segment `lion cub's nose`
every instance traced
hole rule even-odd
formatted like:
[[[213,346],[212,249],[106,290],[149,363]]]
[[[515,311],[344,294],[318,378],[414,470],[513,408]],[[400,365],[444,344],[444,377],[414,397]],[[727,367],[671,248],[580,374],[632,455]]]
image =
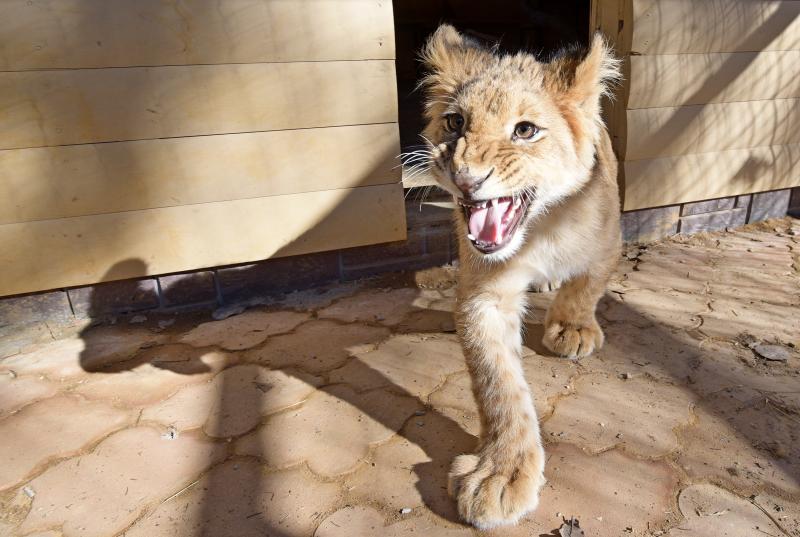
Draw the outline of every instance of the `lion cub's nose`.
[[[456,186],[468,197],[473,196],[477,191],[485,180],[491,175],[491,171],[486,176],[480,176],[472,174],[468,167],[463,167],[454,174],[453,180]]]

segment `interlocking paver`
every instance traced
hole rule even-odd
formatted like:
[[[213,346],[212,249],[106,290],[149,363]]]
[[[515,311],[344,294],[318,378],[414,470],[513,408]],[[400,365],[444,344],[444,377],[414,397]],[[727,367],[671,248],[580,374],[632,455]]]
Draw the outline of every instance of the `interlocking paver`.
[[[53,380],[85,377],[92,371],[96,371],[128,360],[141,350],[165,341],[166,336],[154,334],[148,331],[110,326],[90,329],[80,338],[67,338],[36,346],[28,351],[4,360],[0,364],[0,371],[15,371],[18,375],[30,374],[43,375]]]
[[[420,334],[411,334],[391,337],[376,349],[358,355],[341,368],[331,372],[330,378],[331,382],[346,383],[360,391],[382,387],[423,398],[428,396],[436,387],[442,384],[447,376],[466,367],[459,343],[455,335],[439,334],[434,335]]]
[[[60,527],[64,537],[105,537],[117,534],[134,522],[145,509],[181,490],[224,454],[223,447],[197,434],[182,434],[174,439],[164,439],[161,431],[151,427],[138,427],[116,433],[99,444],[92,452],[60,463],[28,483],[31,490],[35,492],[32,508],[20,527],[21,533],[26,533]]]
[[[58,391],[58,385],[49,381],[33,377],[17,377],[16,374],[8,373],[0,374],[0,418],[6,417],[9,414],[18,410],[24,406],[37,400],[46,398],[56,394]]]
[[[187,387],[160,404],[147,408],[142,414],[142,419],[156,421],[184,430],[202,427],[204,432],[210,436],[224,438],[236,436],[246,433],[258,424],[264,416],[301,403],[313,393],[321,379],[304,373],[291,373],[283,371],[274,371],[252,364],[232,367],[218,374],[212,381]]]
[[[685,519],[666,534],[670,537],[690,535],[724,537],[752,537],[758,535],[780,535],[781,531],[765,514],[749,501],[710,484],[695,484],[681,491],[678,504]]]
[[[301,537],[310,536],[324,514],[332,509],[339,496],[339,485],[320,482],[300,468],[268,473],[253,459],[234,459],[214,468],[184,493],[158,506],[152,513],[125,532],[125,537],[194,537],[200,535],[219,537],[270,536]]]
[[[756,449],[754,440],[734,429],[724,415],[704,405],[698,408],[695,422],[679,432],[681,439],[681,449],[675,460],[691,478],[697,480],[706,480],[724,484],[733,490],[746,494],[752,494],[758,491],[765,483],[795,493],[800,492],[797,465],[792,469],[789,459],[779,459],[767,451]],[[761,439],[768,443],[771,439],[768,433]]]
[[[410,535],[423,535],[427,537],[465,537],[474,535],[470,530],[463,528],[454,528],[437,526],[431,521],[423,517],[414,517],[410,519],[388,524],[384,517],[375,509],[368,507],[357,506],[355,507],[346,507],[334,513],[323,521],[315,533],[313,537],[352,537],[357,535],[361,537],[398,537]]]
[[[238,350],[251,348],[265,341],[269,336],[290,331],[309,318],[309,314],[290,311],[282,311],[266,312],[253,310],[219,321],[212,321],[201,324],[183,336],[179,341],[196,347],[217,346],[230,350]]]
[[[542,323],[556,292],[529,293],[522,363],[540,417],[547,456],[546,479],[539,507],[516,526],[481,532],[460,524],[445,485],[453,456],[475,451],[480,423],[453,322],[456,290],[450,270],[416,275],[420,285],[379,289],[368,281],[293,294],[226,320],[187,326],[190,315],[165,332],[122,323],[83,329],[80,336],[27,344],[20,354],[0,359],[0,497],[0,535],[12,537],[136,537],[280,535],[288,537],[389,536],[399,535],[517,537],[556,535],[564,520],[574,516],[589,537],[800,535],[800,351],[800,242],[798,221],[778,220],[731,233],[706,233],[628,248],[597,311],[607,342],[596,354],[577,361],[555,358],[541,345]],[[752,350],[758,344],[777,345],[785,359],[769,361]]]
[[[674,520],[677,515],[673,512],[674,492],[678,480],[668,463],[643,460],[627,455],[616,449],[592,456],[575,447],[564,444],[545,446],[548,462],[545,472],[548,481],[543,490],[539,508],[533,516],[534,530],[541,528],[543,533],[561,525],[559,514],[568,518],[575,516],[588,537],[618,537],[627,535],[626,528],[631,528],[633,535],[642,535],[648,528],[656,528],[669,520]]]
[[[233,354],[216,351],[199,350],[186,345],[166,345],[143,351],[138,357],[136,362],[119,371],[95,373],[73,390],[88,398],[111,400],[118,403],[128,405],[144,405],[156,403],[168,397],[185,385],[206,381],[215,373],[238,361],[238,357]]]
[[[551,418],[544,423],[543,432],[558,441],[572,443],[592,452],[600,452],[616,446],[642,457],[656,457],[665,455],[678,448],[678,440],[674,432],[675,428],[691,421],[691,409],[696,399],[688,390],[652,381],[642,376],[626,380],[604,375],[590,374],[578,378],[574,383],[574,394],[560,400]]]
[[[126,424],[132,418],[131,413],[116,409],[105,403],[86,401],[76,396],[58,396],[29,405],[17,413],[0,421],[0,460],[4,461],[0,466],[0,490],[6,489],[19,483],[32,473],[37,467],[51,460],[75,454],[82,448]]]
[[[283,468],[306,462],[313,472],[326,476],[334,476],[349,472],[366,456],[370,446],[388,440],[421,405],[415,399],[397,396],[383,391],[374,391],[359,395],[346,385],[335,385],[323,391],[317,391],[300,407],[276,415],[258,430],[237,442],[236,453],[261,457],[272,467]]]
[[[356,324],[342,324],[327,320],[307,322],[296,329],[294,333],[270,338],[263,347],[248,352],[243,355],[245,360],[254,362],[274,368],[296,367],[314,374],[334,369],[344,364],[350,356],[371,350],[378,344],[389,337],[390,333],[388,328]]]
[[[317,313],[320,318],[332,318],[345,322],[362,322],[392,326],[400,323],[406,315],[414,311],[426,308],[426,303],[422,302],[419,306],[415,306],[414,302],[420,294],[420,290],[408,288],[391,289],[387,288],[363,291],[353,296],[342,299]]]

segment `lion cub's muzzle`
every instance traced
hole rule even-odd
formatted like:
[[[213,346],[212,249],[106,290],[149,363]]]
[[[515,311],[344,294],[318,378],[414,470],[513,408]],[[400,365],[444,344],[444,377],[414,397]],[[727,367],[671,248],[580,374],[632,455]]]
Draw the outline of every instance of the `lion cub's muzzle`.
[[[491,254],[499,251],[511,242],[526,214],[529,206],[529,201],[524,196],[512,195],[486,200],[468,200],[461,198],[455,199],[461,208],[467,226],[467,237],[478,251],[485,254]]]

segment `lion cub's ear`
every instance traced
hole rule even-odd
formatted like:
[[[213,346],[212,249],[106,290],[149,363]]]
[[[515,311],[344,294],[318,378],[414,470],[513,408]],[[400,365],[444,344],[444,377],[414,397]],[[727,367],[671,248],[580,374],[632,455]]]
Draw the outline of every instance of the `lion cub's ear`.
[[[424,88],[428,101],[428,108],[435,105],[437,100],[455,93],[462,84],[480,72],[493,57],[491,52],[476,41],[459,33],[455,28],[447,24],[442,24],[431,36],[421,53],[421,60],[429,73],[420,81],[420,86]]]
[[[614,57],[610,48],[601,34],[595,33],[589,51],[583,58],[568,53],[557,57],[547,65],[546,70],[550,85],[556,89],[558,101],[578,112],[590,121],[600,125],[600,102],[602,95],[611,95],[611,89],[620,77],[620,61]]]

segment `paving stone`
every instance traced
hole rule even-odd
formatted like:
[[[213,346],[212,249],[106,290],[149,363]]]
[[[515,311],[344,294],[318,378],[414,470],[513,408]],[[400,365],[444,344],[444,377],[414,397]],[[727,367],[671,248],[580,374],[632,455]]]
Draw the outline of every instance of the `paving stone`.
[[[353,498],[365,503],[377,502],[395,513],[404,508],[410,508],[417,512],[431,510],[438,517],[453,520],[457,519],[455,508],[446,491],[447,477],[452,459],[459,454],[473,452],[478,439],[458,429],[458,425],[436,411],[429,411],[421,416],[416,416],[406,424],[400,434],[375,449],[369,464],[363,465],[355,472],[346,477],[344,482],[345,488]]]
[[[3,418],[26,405],[41,399],[53,396],[58,392],[58,386],[51,382],[31,377],[21,377],[13,376],[9,373],[0,374],[0,418]]]
[[[97,402],[88,402],[73,396],[58,396],[30,405],[0,422],[0,438],[4,439],[0,446],[0,460],[4,461],[0,468],[0,490],[6,489],[19,483],[46,462],[75,454],[85,446],[122,427],[131,419],[131,414]]]
[[[540,420],[549,416],[553,410],[553,399],[569,393],[571,389],[566,387],[572,383],[571,379],[577,372],[577,363],[573,361],[533,354],[528,354],[522,359],[524,375],[533,393],[535,407]],[[471,381],[467,370],[450,375],[446,382],[431,395],[429,401],[432,406],[455,420],[473,434],[478,434],[478,410],[471,387]]]
[[[453,313],[456,302],[455,295],[445,296],[439,291],[426,289],[421,289],[418,297],[411,303],[415,310],[408,314],[403,321],[394,329],[398,332],[408,333],[421,332],[441,332],[450,333],[455,332]]]
[[[329,477],[343,474],[353,470],[357,464],[366,457],[369,447],[389,439],[420,406],[414,399],[380,391],[358,394],[345,385],[335,385],[311,395],[307,401],[299,407],[273,416],[264,426],[237,442],[236,453],[261,457],[272,467],[284,468],[305,462],[314,473]]]
[[[203,323],[198,326],[180,338],[181,342],[197,347],[204,347],[214,345],[230,350],[240,350],[253,347],[263,342],[270,336],[290,331],[309,318],[309,314],[290,311],[267,312],[261,311],[248,311],[242,314],[230,317],[224,320]]]
[[[793,428],[790,420],[785,423],[776,422],[776,417],[771,413],[756,415],[745,413],[737,420],[737,408],[747,403],[733,399],[723,392],[697,408],[695,422],[679,432],[682,446],[676,460],[692,479],[713,481],[730,487],[744,494],[753,494],[765,484],[794,493],[800,492],[800,486],[796,478],[800,469],[797,464],[791,464],[790,455],[798,449],[791,445],[784,445]],[[785,458],[778,458],[765,449],[778,450],[785,454]],[[746,420],[754,418],[759,421],[753,423]],[[756,449],[755,444],[760,444],[764,449]],[[736,421],[741,424],[737,431]],[[778,425],[777,431],[771,430]]]
[[[240,365],[225,370],[214,377],[212,381],[193,385],[185,388],[160,404],[145,409],[141,417],[145,420],[151,420],[173,426],[180,431],[202,427],[205,433],[214,437],[224,438],[237,436],[245,433],[257,425],[264,416],[301,403],[312,394],[320,379],[304,373],[292,373],[281,371],[272,371],[257,365]]]
[[[772,515],[776,522],[781,525],[786,532],[793,537],[800,536],[800,502],[797,497],[786,497],[780,496],[768,491],[763,491],[756,495],[753,501]]]
[[[176,344],[155,347],[142,352],[133,363],[124,363],[125,368],[117,371],[92,373],[91,377],[73,390],[90,399],[109,400],[119,404],[133,406],[154,404],[165,399],[182,387],[190,384],[208,381],[212,375],[237,362],[239,358],[233,354],[216,351],[200,350],[187,345]]]
[[[148,331],[133,329],[119,329],[115,327],[104,327],[97,329],[90,329],[83,334],[81,338],[67,338],[36,346],[31,350],[0,361],[0,371],[12,370],[21,375],[43,375],[53,380],[64,379],[87,376],[89,372],[100,370],[131,358],[143,348],[148,348],[165,340],[166,336],[153,334]]]
[[[20,527],[22,533],[41,531],[54,527],[60,527],[64,537],[104,537],[117,534],[129,526],[148,508],[168,498],[190,484],[207,468],[219,460],[224,453],[223,446],[212,442],[198,434],[182,434],[173,440],[162,439],[162,431],[149,427],[139,427],[121,431],[104,440],[91,453],[65,461],[51,468],[27,484],[36,492],[31,511]]]
[[[691,420],[691,408],[695,399],[688,390],[654,382],[643,377],[636,377],[626,380],[592,374],[580,377],[574,383],[575,394],[561,399],[556,406],[552,416],[543,426],[543,433],[551,439],[575,444],[586,450],[596,453],[618,446],[641,457],[661,457],[673,451],[678,447],[678,440],[673,430]]]
[[[252,459],[234,459],[214,468],[186,492],[160,505],[156,509],[125,532],[126,537],[193,537],[200,535],[219,537],[237,537],[263,535],[272,535],[305,537],[312,534],[322,515],[333,508],[339,495],[339,485],[332,483],[324,483],[315,479],[302,467],[268,474]]]
[[[703,321],[702,332],[709,337],[721,339],[734,340],[741,334],[748,333],[759,339],[770,341],[777,339],[782,341],[791,342],[796,341],[800,332],[800,315],[797,315],[797,307],[744,301],[719,297],[713,299],[712,306],[713,310],[702,314]]]
[[[634,289],[625,292],[622,298],[625,305],[645,319],[662,326],[667,326],[674,329],[687,329],[699,327],[701,323],[699,315],[708,311],[708,297],[674,291],[653,291],[646,289]]]
[[[271,337],[263,347],[243,354],[245,360],[255,362],[272,368],[295,367],[313,373],[328,371],[344,364],[350,356],[371,350],[381,342],[390,336],[388,328],[353,324],[342,324],[327,320],[307,322],[296,329],[294,333]]]
[[[677,478],[667,463],[643,460],[626,455],[619,450],[612,450],[593,456],[586,454],[576,447],[560,444],[546,447],[548,462],[544,473],[548,481],[543,489],[539,506],[529,525],[532,534],[548,533],[562,524],[558,513],[568,518],[574,516],[588,537],[617,537],[628,535],[626,528],[631,528],[633,535],[645,535],[648,528],[658,528],[667,521],[677,519],[677,514],[673,512],[674,492],[677,486]]]
[[[666,534],[671,537],[691,535],[697,535],[721,537],[752,537],[756,535],[780,535],[781,531],[763,512],[750,502],[711,484],[694,484],[682,490],[679,497],[679,507],[685,519]]]
[[[395,336],[382,343],[377,349],[358,355],[344,366],[331,372],[330,377],[331,382],[349,384],[360,391],[382,387],[404,394],[410,394],[420,398],[425,398],[438,386],[442,384],[447,376],[466,367],[460,345],[455,335],[427,335],[412,334]]]
[[[377,510],[366,506],[349,506],[335,512],[324,520],[314,534],[314,537],[397,537],[418,534],[428,537],[462,537],[473,536],[472,531],[466,528],[452,528],[437,526],[427,518],[421,517],[416,517],[412,514],[408,515],[414,518],[389,524]]]
[[[419,290],[410,288],[390,289],[386,288],[364,291],[351,297],[345,298],[318,312],[319,318],[334,318],[343,322],[364,322],[392,326],[400,323],[405,316],[417,308],[412,304],[419,294]]]

